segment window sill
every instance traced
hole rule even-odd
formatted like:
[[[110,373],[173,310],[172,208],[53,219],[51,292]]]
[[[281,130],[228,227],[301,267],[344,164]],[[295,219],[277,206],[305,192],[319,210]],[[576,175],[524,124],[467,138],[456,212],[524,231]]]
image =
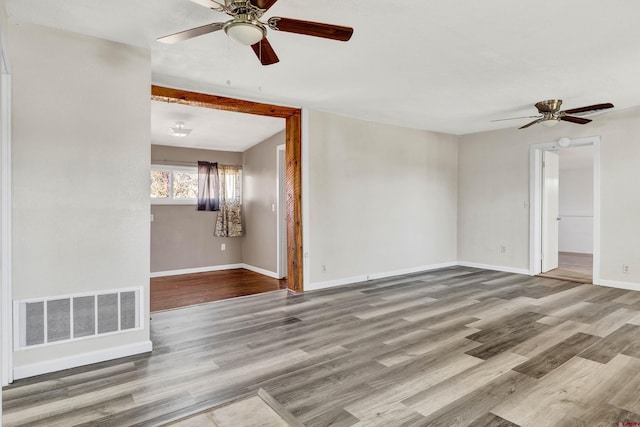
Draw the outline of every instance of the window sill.
[[[197,200],[195,199],[151,199],[150,201],[151,205],[193,205],[193,206],[197,205]]]

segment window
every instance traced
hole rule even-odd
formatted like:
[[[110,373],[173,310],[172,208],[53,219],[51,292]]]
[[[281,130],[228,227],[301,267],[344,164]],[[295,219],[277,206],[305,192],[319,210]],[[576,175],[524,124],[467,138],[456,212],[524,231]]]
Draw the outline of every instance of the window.
[[[198,178],[197,167],[188,167],[157,165],[151,165],[150,188],[151,204],[196,204],[198,188]]]

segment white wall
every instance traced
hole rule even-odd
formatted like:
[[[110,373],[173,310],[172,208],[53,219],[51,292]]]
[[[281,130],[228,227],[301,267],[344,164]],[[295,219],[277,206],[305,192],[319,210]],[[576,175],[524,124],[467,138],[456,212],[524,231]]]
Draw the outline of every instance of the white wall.
[[[563,157],[562,149],[560,155],[559,194],[559,214],[562,219],[559,223],[559,252],[593,253],[593,167],[586,168],[562,169]]]
[[[7,385],[12,379],[11,365],[10,336],[7,332],[10,328],[10,309],[11,301],[7,297],[10,293],[10,266],[7,265],[10,259],[10,222],[7,217],[10,212],[9,186],[10,170],[10,159],[6,157],[10,151],[10,134],[9,130],[10,124],[10,95],[6,92],[10,91],[10,67],[8,63],[7,32],[8,20],[6,12],[6,6],[4,0],[0,0],[0,190],[2,194],[0,198],[0,244],[0,370],[0,386]],[[0,391],[0,426],[2,423],[2,395]]]
[[[276,152],[277,146],[285,143],[285,132],[282,131],[249,149],[242,154],[243,162],[243,191],[244,233],[242,240],[242,262],[253,267],[270,272],[272,276],[277,276],[277,210],[271,209],[278,204],[277,195],[277,159]]]
[[[553,128],[534,126],[525,130],[509,129],[465,135],[459,138],[458,260],[503,266],[528,270],[528,235],[529,231],[527,202],[529,198],[529,148],[531,144],[556,141],[561,137],[575,138],[593,136],[601,136],[601,283],[619,285],[623,283],[640,284],[640,246],[632,236],[640,235],[640,193],[636,190],[640,178],[640,106],[596,116],[593,122],[585,126],[563,123]],[[630,274],[622,274],[622,264],[630,264]],[[506,243],[506,254],[500,253],[500,247]]]
[[[487,132],[460,137],[458,174],[458,261],[519,269],[528,269],[528,233],[529,215],[528,200],[529,178],[528,145],[516,143],[517,137],[502,136],[500,132]]]
[[[149,273],[149,245],[150,85],[150,54],[148,50],[34,25],[10,22],[9,39],[13,77],[13,293],[15,299],[33,298],[127,287],[141,286],[148,296]],[[150,344],[148,298],[142,318],[146,326],[144,330],[18,352],[14,356],[15,368],[46,365],[56,359],[77,358],[89,352],[112,351],[113,347],[139,348]]]
[[[457,140],[455,136],[368,122],[310,110],[308,119],[309,195],[309,263],[311,283],[305,283],[305,289],[360,280],[365,276],[405,270],[456,261]]]

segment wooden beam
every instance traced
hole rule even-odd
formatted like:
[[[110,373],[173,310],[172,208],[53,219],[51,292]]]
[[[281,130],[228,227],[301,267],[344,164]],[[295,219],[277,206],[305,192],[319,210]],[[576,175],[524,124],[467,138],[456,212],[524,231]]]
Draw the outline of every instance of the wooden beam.
[[[302,192],[301,149],[301,110],[296,108],[280,106],[199,93],[152,85],[151,90],[151,99],[155,101],[167,102],[206,108],[282,118],[286,119],[286,187],[287,251],[288,262],[287,279],[288,290],[295,292],[304,292],[303,276],[302,225]]]
[[[303,275],[302,228],[302,214],[301,185],[302,181],[301,160],[301,115],[297,114],[286,118],[286,146],[285,150],[286,162],[286,180],[287,252],[287,259],[288,265],[287,272],[288,288],[295,292],[303,292]]]
[[[193,92],[163,87],[152,85],[151,99],[157,101],[182,104],[199,107],[251,114],[283,118],[287,118],[293,115],[300,114],[300,109],[259,103],[214,95]]]

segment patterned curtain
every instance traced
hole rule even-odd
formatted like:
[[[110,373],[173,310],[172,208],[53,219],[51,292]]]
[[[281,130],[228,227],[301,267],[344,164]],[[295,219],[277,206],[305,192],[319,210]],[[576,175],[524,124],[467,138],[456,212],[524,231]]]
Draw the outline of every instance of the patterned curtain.
[[[219,165],[218,172],[220,187],[219,197],[220,203],[220,210],[217,218],[214,235],[218,237],[242,237],[243,231],[241,217],[241,196],[240,192],[241,186],[241,168],[238,166]]]
[[[220,206],[218,192],[219,194],[219,176],[217,163],[211,163],[202,161],[198,161],[198,185],[197,206],[197,210],[203,210],[218,211]]]

